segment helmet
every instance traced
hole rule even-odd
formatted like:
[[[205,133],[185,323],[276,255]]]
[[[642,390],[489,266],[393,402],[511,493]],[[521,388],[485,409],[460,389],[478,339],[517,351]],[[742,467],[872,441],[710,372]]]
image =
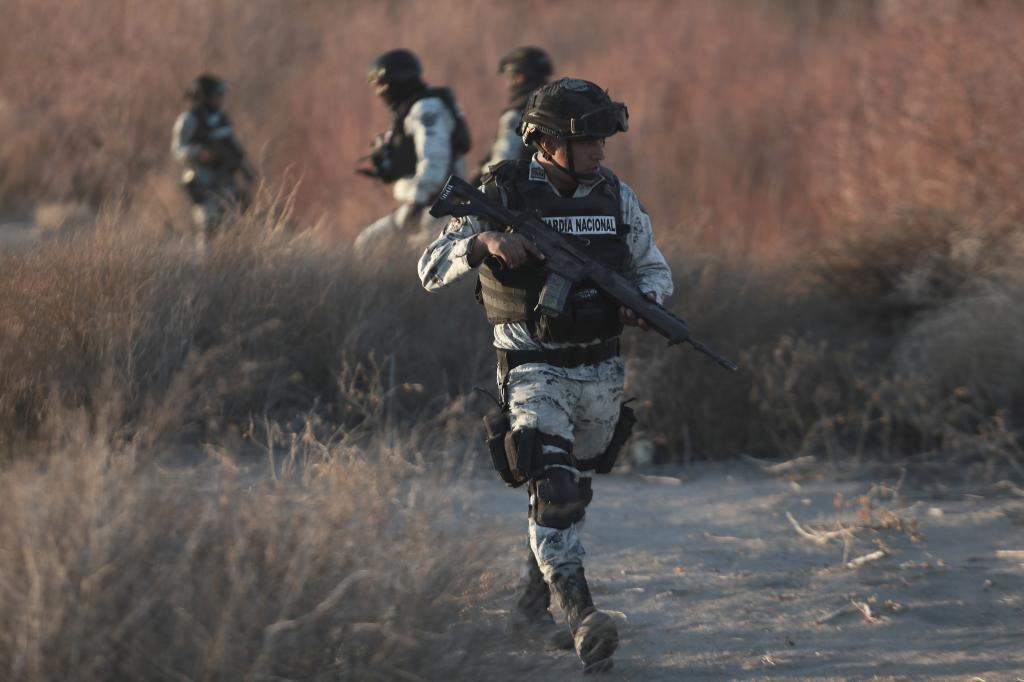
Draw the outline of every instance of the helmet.
[[[205,73],[196,77],[185,90],[185,98],[196,103],[216,96],[225,94],[229,89],[226,83],[218,77]]]
[[[550,58],[544,50],[536,47],[519,47],[506,54],[499,63],[498,74],[517,73],[521,74],[530,82],[544,82],[552,75],[553,69]]]
[[[380,55],[371,65],[367,73],[367,79],[370,84],[377,85],[413,80],[419,77],[422,73],[422,66],[416,55],[407,49],[395,49]]]
[[[589,138],[605,138],[628,130],[628,110],[622,102],[614,102],[602,88],[587,80],[564,78],[540,87],[530,97],[525,107],[517,129],[525,144],[529,146],[536,135],[545,134],[564,139]]]

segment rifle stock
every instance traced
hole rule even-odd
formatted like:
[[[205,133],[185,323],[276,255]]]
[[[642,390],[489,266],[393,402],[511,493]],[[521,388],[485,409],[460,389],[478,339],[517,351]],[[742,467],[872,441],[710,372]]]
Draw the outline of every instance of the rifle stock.
[[[548,273],[548,279],[542,290],[537,312],[549,315],[558,315],[563,311],[571,286],[586,280],[621,305],[631,310],[654,330],[667,339],[670,345],[685,343],[714,360],[718,365],[735,372],[739,366],[690,336],[686,322],[659,304],[650,300],[631,282],[618,273],[595,261],[573,244],[571,239],[549,226],[538,217],[525,213],[517,214],[500,204],[492,201],[484,194],[462,179],[451,175],[430,210],[430,214],[437,218],[448,216],[459,217],[474,216],[519,233],[534,242],[547,259],[542,264]]]

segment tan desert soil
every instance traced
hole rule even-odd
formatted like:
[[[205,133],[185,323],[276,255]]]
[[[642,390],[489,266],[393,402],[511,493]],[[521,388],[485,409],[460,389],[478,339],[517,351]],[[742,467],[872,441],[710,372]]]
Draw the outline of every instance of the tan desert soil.
[[[890,511],[888,528],[857,531],[849,558],[866,555],[884,544],[890,554],[852,570],[842,565],[843,545],[838,539],[821,545],[800,536],[786,516],[787,511],[805,528],[827,529],[840,520],[852,527],[862,524],[859,499],[877,482],[894,488],[896,480],[838,480],[826,476],[805,481],[770,475],[747,463],[687,468],[664,478],[622,473],[598,479],[584,532],[587,571],[598,606],[616,613],[622,641],[609,680],[1024,680],[1024,554],[1012,554],[1024,546],[1024,491],[990,486],[902,486],[898,497],[874,491],[872,503]],[[480,480],[472,515],[508,534],[508,554],[495,560],[496,571],[508,576],[507,589],[492,617],[503,620],[512,604],[514,580],[525,545],[525,493],[488,480]],[[539,645],[510,638],[507,652],[494,652],[495,675],[535,665],[530,680],[564,680],[581,674],[572,653],[545,653]],[[835,510],[837,492],[847,503],[842,513]],[[871,621],[852,603],[868,607]]]

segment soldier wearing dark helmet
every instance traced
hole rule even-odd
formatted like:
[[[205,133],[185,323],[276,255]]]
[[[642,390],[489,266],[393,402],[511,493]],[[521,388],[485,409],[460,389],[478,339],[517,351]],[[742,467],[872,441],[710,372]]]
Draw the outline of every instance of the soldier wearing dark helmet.
[[[516,609],[519,621],[541,631],[553,622],[548,607],[553,596],[566,616],[572,644],[588,673],[609,669],[618,640],[617,627],[611,617],[595,607],[584,571],[580,535],[586,508],[592,498],[592,475],[609,471],[632,425],[632,411],[622,403],[625,366],[619,355],[619,337],[625,325],[647,327],[632,311],[619,307],[585,282],[571,290],[566,311],[557,317],[546,316],[535,306],[546,277],[536,265],[544,256],[526,237],[473,217],[453,218],[420,258],[419,273],[424,288],[435,292],[476,271],[479,277],[478,296],[491,326],[498,357],[498,379],[508,432],[488,432],[488,442],[516,457],[523,453],[544,463],[544,475],[529,481],[528,556]],[[538,149],[530,159],[503,162],[491,168],[481,190],[513,210],[535,212],[553,228],[578,238],[577,247],[632,281],[648,297],[659,302],[673,291],[670,270],[653,239],[651,222],[632,189],[602,165],[606,139],[628,129],[628,110],[595,84],[580,79],[562,79],[545,85],[530,95],[517,129],[524,143]]]
[[[184,94],[190,108],[178,116],[174,125],[171,144],[173,156],[185,166],[181,184],[193,205],[193,218],[205,239],[213,235],[231,204],[245,208],[248,196],[238,185],[236,177],[239,173],[251,184],[255,173],[235,135],[230,119],[223,110],[223,100],[229,88],[224,81],[210,74],[201,74],[190,83]]]
[[[498,73],[506,77],[509,99],[507,107],[499,119],[497,135],[489,153],[489,157],[482,162],[478,177],[482,177],[490,166],[506,160],[528,159],[532,154],[531,150],[523,141],[517,130],[524,109],[528,98],[533,91],[546,84],[553,72],[552,62],[545,51],[536,47],[519,47],[506,54],[499,62]]]
[[[395,211],[365,228],[357,238],[355,246],[361,249],[383,239],[399,235],[416,240],[436,229],[437,222],[423,209],[431,204],[450,174],[465,175],[464,157],[470,146],[468,127],[450,89],[428,86],[422,79],[422,68],[418,58],[409,50],[397,49],[383,54],[374,61],[368,72],[368,81],[392,112],[392,128],[376,138],[371,157],[372,167],[361,172],[393,186],[393,196],[400,205]]]

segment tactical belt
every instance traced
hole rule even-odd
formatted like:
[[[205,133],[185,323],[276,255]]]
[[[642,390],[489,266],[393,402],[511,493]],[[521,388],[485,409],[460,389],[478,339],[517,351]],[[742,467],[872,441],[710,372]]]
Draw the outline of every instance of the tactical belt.
[[[506,377],[511,370],[521,365],[531,363],[541,363],[564,368],[572,368],[584,365],[592,365],[619,356],[619,341],[617,337],[598,344],[587,346],[572,346],[563,348],[540,350],[509,350],[497,349],[498,366],[502,376]]]

